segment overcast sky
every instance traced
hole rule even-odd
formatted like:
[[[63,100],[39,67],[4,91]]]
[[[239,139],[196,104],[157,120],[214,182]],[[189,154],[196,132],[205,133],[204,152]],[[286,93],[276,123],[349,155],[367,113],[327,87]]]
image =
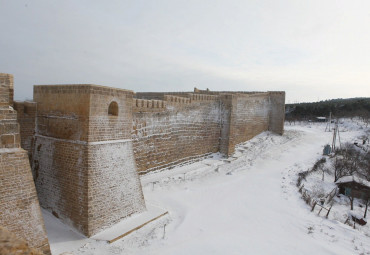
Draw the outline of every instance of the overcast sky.
[[[9,73],[15,75],[15,98],[19,100],[32,99],[33,84],[66,84],[89,83],[141,91],[191,91],[195,87],[213,90],[240,90],[253,91],[284,90],[287,94],[287,102],[317,101],[331,98],[370,97],[370,1],[288,0],[255,1],[243,0],[234,1],[198,0],[115,1],[71,0],[0,0],[0,72]]]

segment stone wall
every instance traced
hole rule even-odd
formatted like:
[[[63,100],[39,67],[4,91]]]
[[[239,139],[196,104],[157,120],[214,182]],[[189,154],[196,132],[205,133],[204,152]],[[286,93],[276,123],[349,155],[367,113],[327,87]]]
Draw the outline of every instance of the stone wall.
[[[233,153],[236,145],[240,143],[244,142],[252,138],[263,131],[267,131],[269,127],[270,107],[271,109],[270,101],[268,93],[261,93],[257,94],[232,94],[232,104],[230,116],[230,126],[228,152],[229,155]]]
[[[0,152],[0,225],[2,225],[14,233],[20,238],[25,239],[31,247],[37,248],[44,251],[47,255],[50,253],[48,241],[39,204],[26,151],[19,149],[14,149],[7,152]]]
[[[285,111],[285,92],[269,92],[270,96],[271,106],[270,119],[269,126],[269,130],[275,133],[282,135],[284,131]]]
[[[35,133],[36,118],[37,108],[37,104],[34,102],[27,101],[25,102],[14,102],[14,108],[17,112],[17,118],[18,122],[20,125],[20,133],[21,147],[27,151],[30,156],[31,154],[31,149],[32,145],[33,137]]]
[[[136,170],[135,161],[133,153],[132,142],[128,140],[117,142],[102,142],[90,145],[88,150],[89,166],[88,186],[89,202],[88,235],[92,235],[118,222],[124,218],[138,212],[145,211],[145,204],[140,181]]]
[[[18,237],[9,231],[5,228],[0,226],[0,254],[7,255],[5,254],[11,255],[15,254],[20,255],[44,255],[44,253],[29,246],[26,241]]]
[[[89,211],[89,230],[88,235],[92,235],[105,228],[110,226],[128,216],[146,210],[144,199],[133,153],[131,137],[133,93],[132,91],[96,86],[92,86],[93,90],[90,94],[90,105],[88,147]],[[114,111],[109,114],[109,106],[116,105],[117,112]]]
[[[128,216],[145,210],[145,204],[133,155],[131,139],[133,92],[94,85],[49,85],[34,87],[34,99],[38,104],[37,123],[32,162],[36,185],[42,206],[50,211],[64,222],[74,227],[85,235],[90,236],[110,226]]]
[[[219,151],[224,154],[231,155],[234,151],[235,146],[250,139],[261,132],[269,130],[279,134],[283,134],[285,92],[213,92],[196,90],[197,93],[176,93],[170,94],[149,92],[136,93],[138,98],[133,101],[133,109],[134,113],[132,135],[134,146],[134,152],[139,172],[143,173],[175,164]]]
[[[13,104],[14,84],[14,80],[13,75],[4,73],[0,73],[0,107],[5,106],[10,106]]]
[[[220,103],[217,97],[202,98],[194,96],[194,99],[166,95],[164,103],[159,102],[159,105],[166,105],[165,111],[153,111],[152,108],[153,103],[146,103],[147,108],[134,106],[132,137],[134,148],[134,153],[139,172],[143,173],[152,170],[165,167],[214,152],[219,152],[220,124]],[[157,100],[152,100],[152,102],[157,102]],[[164,109],[162,108],[153,108],[156,109]]]
[[[20,148],[19,129],[17,121],[17,114],[9,104],[13,103],[12,93],[13,87],[12,80],[12,76],[8,74],[0,74],[1,88],[1,93],[0,98],[7,98],[8,105],[0,105],[0,173],[0,224],[12,232],[19,238],[26,240],[30,247],[40,249],[46,254],[50,254],[50,250],[37,195],[30,168],[27,152]],[[8,85],[9,91],[5,92]]]
[[[35,143],[32,160],[32,168],[39,198],[41,206],[51,212],[55,216],[83,233],[88,233],[88,169],[87,146],[86,144],[61,139],[36,135],[35,138]]]

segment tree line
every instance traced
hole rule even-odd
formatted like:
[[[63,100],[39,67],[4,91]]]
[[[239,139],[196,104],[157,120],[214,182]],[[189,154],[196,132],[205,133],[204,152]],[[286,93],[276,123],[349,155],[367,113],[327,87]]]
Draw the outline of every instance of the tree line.
[[[310,103],[286,104],[286,120],[309,120],[319,116],[324,117],[328,117],[331,111],[333,116],[340,118],[343,117],[360,117],[365,119],[363,120],[368,120],[370,117],[370,98],[352,98],[348,99],[335,99],[316,102]]]

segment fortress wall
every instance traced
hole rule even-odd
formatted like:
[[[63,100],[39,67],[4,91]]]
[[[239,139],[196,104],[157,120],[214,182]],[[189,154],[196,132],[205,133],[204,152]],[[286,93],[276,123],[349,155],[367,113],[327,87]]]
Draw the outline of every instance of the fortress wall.
[[[90,96],[89,92],[90,88],[89,85],[49,85],[45,86],[34,86],[34,99],[37,103],[37,116],[36,133],[34,137],[34,146],[32,149],[32,159],[31,163],[36,186],[41,206],[53,213],[53,215],[59,218],[64,222],[83,233],[88,233],[88,162],[87,155],[88,123]]]
[[[129,140],[124,142],[104,143],[89,146],[88,154],[89,162],[89,188],[88,192],[89,196],[89,224],[87,236],[90,236],[95,234],[107,227],[109,227],[126,217],[139,212],[145,211],[145,204],[141,185],[136,168],[134,154],[133,156],[132,142]]]
[[[269,92],[270,96],[271,106],[270,119],[269,126],[269,130],[278,134],[282,135],[284,131],[285,110],[285,92]]]
[[[27,153],[21,149],[14,149],[4,152],[0,150],[0,225],[4,226],[18,237],[26,240],[30,247],[40,249],[46,254],[50,254],[50,250],[38,199],[29,164]]]
[[[13,75],[4,73],[0,73],[0,107],[3,106],[9,106],[13,105],[14,85],[14,80]]]
[[[167,102],[167,110],[160,112],[150,112],[142,111],[133,113],[133,124],[132,137],[134,148],[134,153],[139,173],[165,167],[200,156],[219,151],[220,123],[220,102],[216,100],[192,101],[185,100],[183,101],[174,101],[178,97],[166,96]]]
[[[27,151],[30,156],[31,154],[31,150],[33,137],[35,133],[36,118],[37,110],[37,106],[36,102],[28,102],[30,101],[23,102],[19,102],[15,101],[14,104],[14,108],[17,112],[17,118],[18,122],[20,125],[20,133],[21,147]]]
[[[133,153],[131,137],[132,119],[133,92],[131,91],[97,86],[93,86],[90,96],[90,103],[88,150],[88,168],[89,222],[88,232],[86,235],[90,236],[118,222],[129,215],[146,210],[145,203],[137,170]],[[112,102],[117,103],[117,115],[108,115],[108,110],[109,106]]]
[[[50,250],[47,238],[43,220],[35,187],[33,180],[28,158],[26,151],[20,148],[20,142],[19,127],[17,121],[17,113],[11,106],[13,102],[12,94],[13,90],[12,76],[8,74],[0,74],[0,98],[4,104],[0,105],[0,224],[10,230],[18,237],[26,240],[31,248],[38,248],[45,252],[45,254],[50,254]]]
[[[19,125],[17,121],[17,112],[10,107],[11,106],[3,107],[0,106],[0,149],[3,148],[20,148],[20,142]]]
[[[88,133],[88,122],[90,98],[89,94],[90,86],[88,85],[45,85],[41,86],[34,86],[34,101],[37,102],[37,120],[36,131],[39,135],[63,139],[85,141],[87,141]]]
[[[232,95],[221,95],[220,98],[220,146],[219,150],[222,154],[227,155],[229,155],[229,142],[230,138],[229,133],[230,135],[231,114],[233,99],[232,101],[233,97]]]
[[[89,130],[89,142],[115,140],[131,138],[132,116],[133,92],[128,90],[118,89],[93,85],[89,93],[90,98],[88,132]],[[113,102],[117,103],[118,111],[117,116],[111,115],[108,113],[109,105]]]
[[[132,108],[133,112],[162,112],[167,110],[167,102],[162,100],[154,100],[138,99],[134,98],[133,101]]]
[[[270,102],[269,93],[260,93],[256,94],[232,94],[232,105],[230,119],[229,147],[228,155],[232,154],[236,145],[240,143],[244,142],[264,131],[268,130],[269,126],[270,109],[271,107]]]
[[[33,168],[41,204],[64,222],[74,227],[88,237],[108,227],[134,213],[145,211],[145,204],[133,155],[131,138],[132,118],[132,98],[133,92],[124,90],[95,85],[54,85],[52,86],[35,86],[35,99],[38,103],[37,126],[33,151]]]
[[[18,237],[9,231],[5,228],[1,226],[0,227],[0,254],[6,255],[7,254],[20,254],[27,255],[25,254],[32,255],[44,255],[44,253],[34,248],[30,248],[30,247],[24,239]]]
[[[33,151],[32,165],[35,182],[41,206],[51,212],[54,216],[83,233],[88,233],[88,168],[87,145],[73,141],[36,135]]]
[[[171,95],[181,97],[185,97],[185,98],[189,97],[189,93],[192,93],[190,92],[136,92],[134,97],[138,99],[157,100],[165,100],[165,96],[167,95]]]

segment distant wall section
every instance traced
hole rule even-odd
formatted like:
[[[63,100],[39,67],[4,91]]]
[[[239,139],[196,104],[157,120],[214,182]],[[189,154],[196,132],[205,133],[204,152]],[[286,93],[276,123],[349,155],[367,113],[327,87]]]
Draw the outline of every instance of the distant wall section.
[[[270,95],[271,107],[269,126],[269,130],[275,133],[282,135],[284,131],[285,110],[285,92],[269,92]]]
[[[220,103],[217,96],[211,96],[191,95],[185,98],[171,95],[164,96],[165,101],[135,99],[134,105],[132,137],[135,157],[139,172],[143,173],[152,170],[165,167],[211,153],[219,151],[219,142],[221,129],[220,118]]]
[[[230,117],[229,146],[228,155],[232,154],[236,145],[240,143],[244,142],[252,138],[258,134],[269,129],[269,122],[271,106],[270,102],[269,93],[259,93],[257,94],[232,94],[232,103]]]

